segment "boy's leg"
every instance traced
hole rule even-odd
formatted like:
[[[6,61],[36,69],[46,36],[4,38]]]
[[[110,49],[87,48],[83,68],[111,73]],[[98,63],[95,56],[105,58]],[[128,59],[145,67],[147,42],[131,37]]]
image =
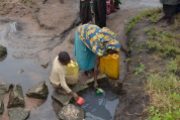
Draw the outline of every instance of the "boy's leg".
[[[67,92],[61,88],[62,87],[51,83],[52,87],[57,91],[62,94],[67,95]]]

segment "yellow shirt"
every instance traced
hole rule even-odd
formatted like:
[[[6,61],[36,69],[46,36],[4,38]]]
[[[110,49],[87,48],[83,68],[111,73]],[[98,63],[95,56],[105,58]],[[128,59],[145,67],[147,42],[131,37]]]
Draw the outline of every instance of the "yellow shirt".
[[[50,78],[51,83],[55,85],[60,86],[65,90],[66,90],[67,93],[70,93],[72,91],[68,86],[66,82],[65,75],[66,77],[66,71],[65,66],[64,66],[59,62],[58,57],[58,56],[54,59]]]

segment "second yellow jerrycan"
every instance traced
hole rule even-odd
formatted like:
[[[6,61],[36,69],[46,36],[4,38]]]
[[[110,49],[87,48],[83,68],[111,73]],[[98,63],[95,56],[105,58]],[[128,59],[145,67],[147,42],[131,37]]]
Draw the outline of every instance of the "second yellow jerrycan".
[[[119,70],[120,72],[119,63],[119,55],[115,54],[109,54],[109,55],[101,57],[100,59],[100,63],[99,67],[100,73],[106,73],[106,75],[110,78],[114,79],[118,79],[119,77]]]
[[[69,64],[68,62],[68,65],[66,67],[67,74],[65,75],[69,76],[73,76],[76,75],[79,79],[79,68],[77,63],[72,61],[72,59]]]

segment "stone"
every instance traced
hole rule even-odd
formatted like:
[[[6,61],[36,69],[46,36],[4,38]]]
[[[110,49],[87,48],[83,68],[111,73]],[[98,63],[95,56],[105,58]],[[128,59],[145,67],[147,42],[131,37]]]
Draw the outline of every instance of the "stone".
[[[30,113],[31,112],[27,109],[19,108],[15,109],[12,109],[8,110],[8,113],[10,117],[10,120],[26,120],[28,117]]]
[[[48,88],[46,84],[46,81],[42,81],[40,82],[39,83],[39,84],[29,89],[26,94],[27,96],[33,98],[42,99],[47,98],[47,96],[49,92],[48,93]]]
[[[122,89],[122,82],[119,81],[121,80],[115,80],[109,79],[109,83],[111,87],[111,90],[116,93],[120,94],[124,92]]]
[[[70,101],[74,100],[73,99],[72,95],[64,95],[60,93],[55,90],[53,93],[52,97],[64,105],[68,105]],[[77,93],[78,94],[82,94],[80,93],[85,92],[90,89],[89,88],[87,85],[84,85],[78,82],[76,85],[75,83],[75,85],[72,89],[72,91]]]
[[[104,82],[108,80],[107,76],[105,75],[107,74],[99,74],[97,77],[97,82],[99,83],[100,82]],[[94,81],[94,77],[86,81],[86,84],[91,85],[93,85]]]
[[[3,102],[4,96],[6,92],[2,90],[0,90],[0,115],[2,115],[4,111],[4,103]]]
[[[7,50],[6,47],[5,47],[1,45],[0,46],[0,58],[6,55],[7,54]]]
[[[24,107],[25,102],[24,101],[23,93],[22,88],[20,85],[14,85],[13,88],[10,93],[9,98],[8,107],[7,105],[8,108],[17,107]]]
[[[18,73],[19,73],[19,74],[24,72],[23,68],[22,70],[21,68]]]
[[[13,85],[8,83],[1,83],[0,85],[0,89],[6,91],[4,92],[9,92],[10,88],[14,86]]]
[[[4,105],[3,101],[0,101],[0,115],[2,115],[4,111]]]
[[[77,106],[70,104],[68,105],[63,107],[59,113],[59,118],[62,120],[84,120],[85,118],[85,111],[81,108]]]
[[[42,67],[46,69],[47,68],[49,63],[48,62],[44,64],[41,64]]]

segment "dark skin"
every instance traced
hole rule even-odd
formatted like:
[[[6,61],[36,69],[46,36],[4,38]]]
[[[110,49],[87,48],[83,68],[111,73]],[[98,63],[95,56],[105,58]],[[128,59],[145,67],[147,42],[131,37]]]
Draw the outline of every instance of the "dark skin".
[[[95,61],[94,74],[94,89],[96,89],[97,91],[98,87],[97,78],[99,65],[100,63],[100,56],[96,55],[95,57]],[[117,53],[117,51],[109,49],[108,51],[107,49],[108,54],[113,54]]]
[[[71,94],[75,100],[78,100],[79,96],[77,95],[78,94],[72,91],[69,93],[68,93],[64,90],[61,88],[57,89],[56,90],[60,93],[66,95]],[[64,62],[63,62],[59,60],[59,61],[61,64],[66,66],[70,61]]]

